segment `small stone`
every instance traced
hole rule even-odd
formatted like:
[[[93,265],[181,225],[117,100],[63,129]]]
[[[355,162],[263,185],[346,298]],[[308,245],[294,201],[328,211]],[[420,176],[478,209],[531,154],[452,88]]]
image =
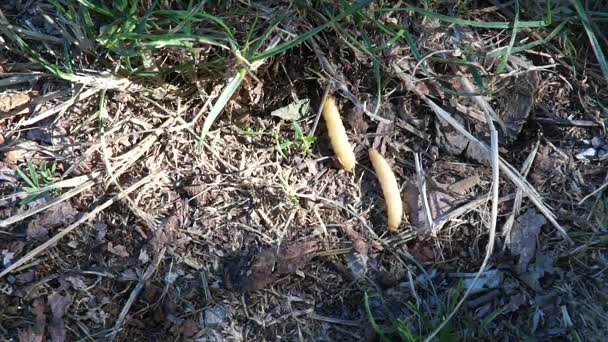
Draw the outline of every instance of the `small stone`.
[[[588,160],[591,158],[595,157],[596,153],[596,149],[592,147],[590,147],[584,150],[575,155],[576,159],[581,160]]]
[[[175,282],[179,276],[177,273],[172,272],[168,272],[165,276],[164,280],[165,280],[166,283],[171,284]]]
[[[225,308],[221,306],[214,306],[205,310],[204,315],[204,321],[205,327],[210,328],[217,328],[223,325],[228,315],[228,314]]]
[[[605,142],[603,138],[599,137],[593,137],[591,141],[591,145],[595,148],[599,148],[605,145]]]
[[[365,259],[362,255],[357,253],[358,254],[350,254],[345,257],[347,266],[352,273],[355,279],[359,279],[365,276],[367,271],[367,267]]]

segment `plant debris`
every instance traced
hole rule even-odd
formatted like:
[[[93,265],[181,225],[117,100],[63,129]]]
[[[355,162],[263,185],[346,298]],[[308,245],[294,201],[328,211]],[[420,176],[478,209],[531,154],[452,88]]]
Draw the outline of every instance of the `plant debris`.
[[[280,276],[295,273],[306,265],[315,256],[315,252],[319,250],[318,242],[313,240],[309,241],[298,241],[278,248],[272,247],[262,250],[252,258],[249,265],[240,280],[240,290],[244,292],[250,292],[260,290],[273,282]]]
[[[431,340],[605,340],[608,284],[605,255],[608,224],[607,61],[608,3],[604,1],[347,1],[234,1],[223,7],[209,1],[56,1],[0,1],[0,286],[0,339],[14,341],[163,340],[253,341],[277,338],[290,341]],[[366,152],[374,148],[388,161],[399,186],[391,190],[391,218],[384,214],[383,195]]]
[[[271,115],[277,117],[286,121],[297,121],[309,111],[310,105],[310,99],[301,99],[290,104],[286,106],[275,110],[271,112]]]
[[[509,247],[513,255],[519,256],[517,270],[520,274],[526,271],[530,262],[534,257],[536,255],[538,239],[542,226],[547,222],[544,216],[534,209],[528,209],[525,213],[520,216],[517,220],[511,231],[511,234]]]
[[[57,293],[54,293],[48,297],[48,304],[51,310],[52,315],[50,321],[48,328],[49,334],[52,341],[57,341],[57,342],[66,340],[66,330],[65,326],[64,315],[66,314],[67,308],[71,305],[73,300],[71,296],[64,296]]]

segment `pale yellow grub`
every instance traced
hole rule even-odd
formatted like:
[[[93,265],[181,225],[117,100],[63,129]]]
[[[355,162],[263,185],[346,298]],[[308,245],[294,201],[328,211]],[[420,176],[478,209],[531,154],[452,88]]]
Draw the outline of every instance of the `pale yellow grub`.
[[[344,169],[349,172],[353,170],[355,165],[355,156],[349,141],[337,107],[334,98],[331,96],[326,96],[323,108],[323,115],[334,152],[338,160]]]
[[[388,226],[391,231],[396,231],[401,223],[403,211],[402,201],[398,184],[394,174],[390,166],[381,154],[377,150],[373,148],[369,150],[369,157],[379,181],[382,189],[385,201],[388,220]]]

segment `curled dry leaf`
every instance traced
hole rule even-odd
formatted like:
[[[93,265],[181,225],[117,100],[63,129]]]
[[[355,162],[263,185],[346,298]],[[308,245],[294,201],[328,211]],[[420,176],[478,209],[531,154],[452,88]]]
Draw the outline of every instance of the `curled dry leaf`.
[[[239,282],[241,291],[246,292],[256,291],[263,288],[275,280],[278,276],[287,274],[294,273],[306,265],[314,256],[319,249],[318,242],[311,240],[309,241],[303,241],[295,242],[279,248],[271,247],[263,250],[252,258],[247,270],[241,278]]]
[[[27,93],[20,93],[7,92],[3,93],[0,93],[0,115],[7,114],[14,109],[25,105],[31,101],[32,95]]]
[[[128,252],[126,247],[122,245],[113,245],[110,241],[107,246],[107,250],[111,253],[117,256],[124,257],[129,257],[130,255]]]
[[[310,99],[301,99],[290,104],[286,106],[275,110],[271,112],[271,115],[278,117],[286,121],[296,121],[298,120],[309,111],[310,105]]]

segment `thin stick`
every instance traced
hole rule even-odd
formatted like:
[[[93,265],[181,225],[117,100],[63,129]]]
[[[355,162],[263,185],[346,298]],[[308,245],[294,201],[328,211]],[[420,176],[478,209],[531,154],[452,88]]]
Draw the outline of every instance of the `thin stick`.
[[[132,305],[137,298],[146,283],[156,271],[165,254],[166,248],[167,247],[163,247],[157,254],[154,259],[154,262],[148,265],[144,274],[139,280],[137,284],[130,294],[129,298],[123,307],[110,334],[107,339],[109,341],[113,341],[120,330],[121,330],[127,315]]]
[[[582,205],[586,200],[595,195],[601,192],[608,187],[608,173],[606,177],[607,179],[606,183],[605,183],[595,190],[589,194],[585,196],[582,200],[579,201],[578,205]]]
[[[315,121],[314,123],[310,135],[314,135],[320,119],[325,103],[326,98],[329,93],[331,86],[328,84],[325,89],[319,108],[316,115]]]
[[[113,204],[121,200],[124,196],[140,187],[159,175],[159,173],[154,173],[149,175],[127,188],[124,193],[120,193],[83,216],[78,220],[63,230],[41,245],[37,247],[8,267],[0,273],[0,279],[19,267],[23,265],[51,246],[70,233],[83,223],[90,219]]]

